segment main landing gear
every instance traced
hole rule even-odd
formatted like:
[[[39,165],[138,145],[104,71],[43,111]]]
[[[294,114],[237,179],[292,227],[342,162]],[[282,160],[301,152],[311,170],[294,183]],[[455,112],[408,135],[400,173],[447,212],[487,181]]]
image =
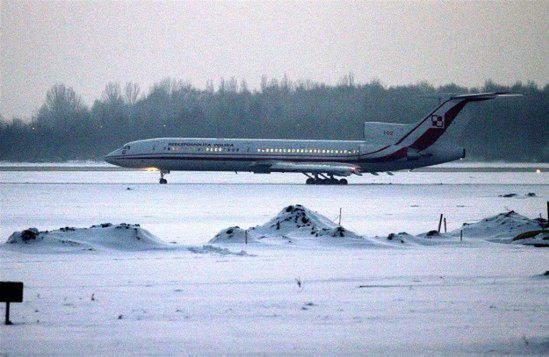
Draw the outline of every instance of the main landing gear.
[[[306,180],[306,184],[311,185],[347,185],[348,181],[345,179],[339,179],[339,180],[335,178],[331,174],[328,178],[324,175],[320,174],[315,174],[314,177],[311,176],[307,174],[304,174],[309,178]]]
[[[167,184],[167,180],[164,177],[165,174],[169,174],[169,171],[160,171],[160,178],[159,183],[162,184]]]

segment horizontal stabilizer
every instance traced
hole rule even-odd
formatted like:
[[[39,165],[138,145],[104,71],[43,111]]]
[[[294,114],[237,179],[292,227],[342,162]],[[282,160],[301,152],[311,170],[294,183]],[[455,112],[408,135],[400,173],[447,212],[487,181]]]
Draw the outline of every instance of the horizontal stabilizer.
[[[465,99],[469,101],[478,101],[494,99],[498,97],[517,97],[522,96],[522,94],[507,92],[491,92],[489,93],[482,93],[466,94],[456,95],[451,97],[450,99]]]

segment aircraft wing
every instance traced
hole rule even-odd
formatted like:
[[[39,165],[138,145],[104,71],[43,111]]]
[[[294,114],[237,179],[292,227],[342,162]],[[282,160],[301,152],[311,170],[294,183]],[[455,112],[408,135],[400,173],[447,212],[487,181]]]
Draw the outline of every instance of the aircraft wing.
[[[349,176],[352,174],[360,175],[360,168],[356,166],[344,163],[330,162],[326,163],[306,162],[293,162],[276,161],[272,162],[258,162],[252,166],[252,171],[256,173],[285,172],[295,172],[315,174],[325,174],[339,176]]]

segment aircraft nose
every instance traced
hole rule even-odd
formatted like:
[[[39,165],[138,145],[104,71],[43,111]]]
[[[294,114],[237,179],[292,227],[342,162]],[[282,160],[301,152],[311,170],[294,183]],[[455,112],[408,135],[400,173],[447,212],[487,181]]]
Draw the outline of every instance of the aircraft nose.
[[[111,152],[104,157],[104,160],[108,163],[115,165],[116,165],[116,161],[114,157],[117,155],[117,150]]]

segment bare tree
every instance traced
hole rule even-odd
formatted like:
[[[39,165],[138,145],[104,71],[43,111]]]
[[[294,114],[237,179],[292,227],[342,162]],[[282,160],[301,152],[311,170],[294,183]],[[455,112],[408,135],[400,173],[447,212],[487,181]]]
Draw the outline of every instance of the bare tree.
[[[249,92],[247,81],[244,79],[243,78],[240,82],[240,92],[243,93],[249,93],[250,91]]]
[[[45,105],[50,112],[57,113],[73,112],[81,110],[83,106],[80,96],[71,88],[61,84],[58,84],[49,89],[46,95],[46,100]]]
[[[106,86],[102,94],[101,98],[103,102],[110,103],[116,103],[123,102],[123,98],[121,90],[121,87],[119,83],[111,82],[106,85]]]
[[[70,122],[74,122],[75,118],[80,118],[80,114],[86,110],[79,95],[71,88],[61,84],[55,85],[47,91],[45,103],[40,107],[37,118],[37,123],[52,127],[56,125],[66,128]]]
[[[151,93],[158,92],[162,92],[169,96],[187,86],[186,85],[182,80],[175,80],[170,78],[166,78],[161,81],[157,84],[153,85],[152,90],[151,88]]]
[[[125,88],[125,100],[127,104],[134,105],[137,101],[140,92],[140,88],[138,84],[133,82],[127,82]]]

